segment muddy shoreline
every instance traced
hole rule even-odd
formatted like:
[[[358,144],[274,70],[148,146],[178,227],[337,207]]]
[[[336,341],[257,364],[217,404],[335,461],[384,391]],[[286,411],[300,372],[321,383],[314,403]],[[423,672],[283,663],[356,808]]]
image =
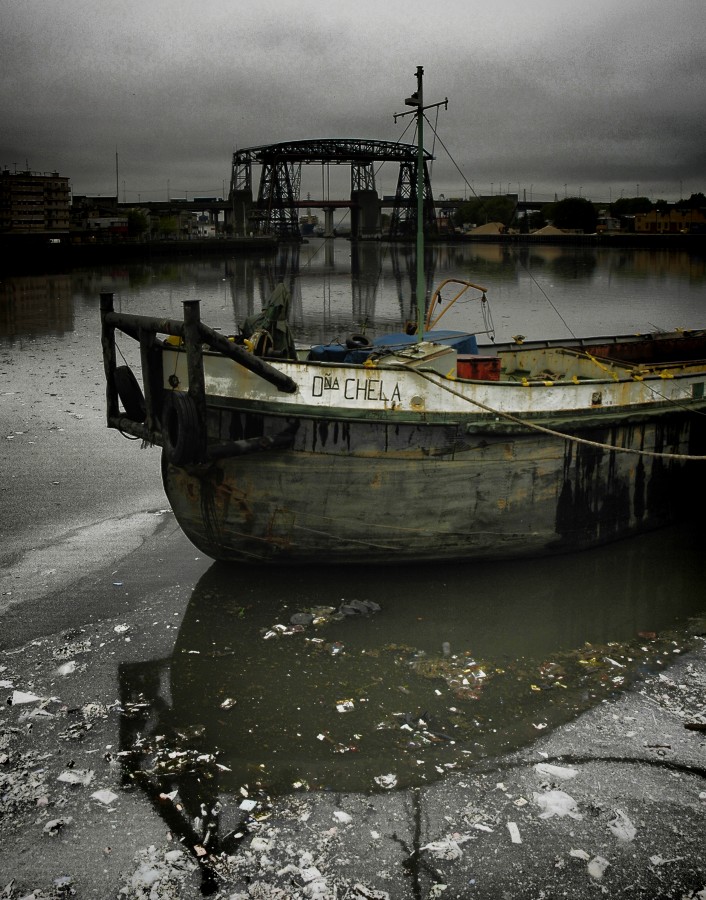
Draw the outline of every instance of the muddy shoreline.
[[[141,546],[124,559],[96,569],[66,587],[80,610],[89,598],[96,600],[96,614],[50,635],[43,633],[0,652],[0,868],[5,898],[193,898],[208,894],[222,898],[335,898],[522,897],[567,893],[578,898],[605,891],[613,897],[631,887],[635,896],[699,897],[706,888],[706,857],[702,837],[706,819],[706,733],[697,726],[706,724],[706,648],[683,656],[618,699],[605,702],[519,752],[451,773],[434,785],[407,791],[380,789],[367,794],[299,790],[280,798],[269,797],[254,786],[235,795],[218,792],[218,758],[189,738],[181,745],[195,776],[180,783],[184,794],[159,789],[168,783],[154,778],[160,747],[141,749],[138,735],[152,712],[122,695],[118,673],[129,664],[170,655],[191,588],[188,578],[181,585],[176,571],[145,586],[136,575],[149,561],[199,557],[170,522],[166,521],[145,534]],[[186,784],[199,785],[202,807],[186,793]]]

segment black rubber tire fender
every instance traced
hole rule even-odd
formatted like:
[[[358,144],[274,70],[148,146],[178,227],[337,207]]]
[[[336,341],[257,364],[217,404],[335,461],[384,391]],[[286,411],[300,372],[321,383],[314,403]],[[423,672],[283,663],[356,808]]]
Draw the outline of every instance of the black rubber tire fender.
[[[363,334],[355,333],[350,335],[346,342],[346,347],[349,349],[363,349],[372,346],[371,341]]]
[[[130,366],[124,365],[116,368],[114,372],[114,381],[118,396],[127,417],[134,422],[144,423],[146,416],[146,402],[140,385]]]
[[[198,461],[202,444],[197,411],[195,402],[188,394],[178,391],[170,391],[165,393],[162,406],[161,423],[163,446],[168,461],[174,465],[180,466],[190,464]]]

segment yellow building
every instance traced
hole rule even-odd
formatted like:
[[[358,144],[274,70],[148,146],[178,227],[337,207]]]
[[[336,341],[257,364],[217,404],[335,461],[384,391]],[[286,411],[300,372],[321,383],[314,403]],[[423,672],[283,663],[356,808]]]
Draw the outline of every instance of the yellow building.
[[[661,234],[669,234],[690,233],[696,231],[704,231],[706,227],[706,216],[703,209],[680,208],[672,207],[665,210],[655,209],[647,213],[636,215],[634,220],[635,232]]]

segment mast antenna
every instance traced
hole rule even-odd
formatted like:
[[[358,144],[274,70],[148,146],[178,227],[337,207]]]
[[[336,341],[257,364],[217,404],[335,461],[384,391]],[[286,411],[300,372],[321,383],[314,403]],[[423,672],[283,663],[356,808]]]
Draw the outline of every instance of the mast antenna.
[[[442,101],[424,106],[423,94],[423,66],[418,66],[416,71],[417,83],[417,91],[404,100],[405,105],[415,108],[411,111],[394,114],[394,120],[413,114],[416,118],[417,129],[417,210],[416,261],[417,338],[420,343],[424,337],[424,324],[426,299],[426,284],[424,274],[424,230],[423,225],[424,191],[425,184],[424,175],[424,153],[423,130],[424,110],[441,107],[448,109],[448,98]]]

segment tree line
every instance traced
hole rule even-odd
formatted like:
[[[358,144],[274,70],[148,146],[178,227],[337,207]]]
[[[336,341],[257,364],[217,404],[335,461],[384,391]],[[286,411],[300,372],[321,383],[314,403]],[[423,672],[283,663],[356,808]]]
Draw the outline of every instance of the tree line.
[[[605,210],[610,217],[621,220],[649,212],[655,209],[666,211],[670,209],[693,209],[706,208],[706,196],[700,192],[691,194],[689,198],[673,203],[661,199],[654,202],[646,197],[619,198],[607,206],[596,204],[585,198],[569,197],[543,206],[541,210],[530,212],[526,215],[518,217],[517,203],[509,197],[500,196],[472,199],[459,206],[453,214],[453,226],[457,229],[472,225],[477,226],[492,222],[501,222],[506,228],[514,227],[531,232],[550,223],[561,230],[575,230],[594,234],[600,216]]]

